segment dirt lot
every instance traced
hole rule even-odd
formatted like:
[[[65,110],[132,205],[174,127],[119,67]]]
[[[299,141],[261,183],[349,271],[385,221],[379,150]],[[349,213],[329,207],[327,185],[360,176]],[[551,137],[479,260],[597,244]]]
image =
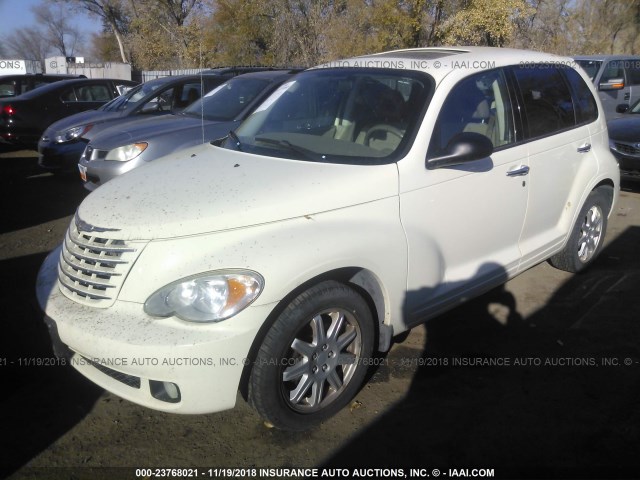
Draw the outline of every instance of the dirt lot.
[[[222,478],[208,468],[316,468],[355,469],[382,467],[402,470],[405,476],[442,477],[473,475],[473,468],[493,469],[497,478],[638,478],[640,442],[640,303],[637,298],[640,284],[640,189],[626,188],[610,221],[606,249],[595,266],[585,274],[570,275],[541,264],[500,288],[412,332],[384,358],[350,408],[311,432],[294,435],[267,428],[240,397],[235,410],[212,415],[178,416],[147,410],[104,392],[68,367],[36,364],[52,357],[48,337],[34,295],[35,275],[47,252],[59,243],[76,207],[86,194],[77,178],[59,178],[41,172],[31,151],[0,155],[2,208],[0,239],[2,330],[0,337],[1,408],[0,477],[15,479],[135,479],[137,467],[200,467],[199,477]],[[371,478],[395,472],[355,471]],[[270,478],[291,478],[280,470]],[[491,359],[502,366],[484,366]],[[333,472],[333,479],[346,471]],[[415,474],[408,469],[426,469]]]

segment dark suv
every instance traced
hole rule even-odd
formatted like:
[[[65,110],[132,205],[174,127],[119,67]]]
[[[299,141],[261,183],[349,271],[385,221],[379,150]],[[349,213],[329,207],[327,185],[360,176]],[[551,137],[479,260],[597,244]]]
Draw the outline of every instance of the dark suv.
[[[76,75],[50,74],[23,74],[19,75],[8,75],[0,76],[0,98],[13,97],[20,95],[40,86],[55,82],[76,78],[87,78],[83,75],[78,76]]]

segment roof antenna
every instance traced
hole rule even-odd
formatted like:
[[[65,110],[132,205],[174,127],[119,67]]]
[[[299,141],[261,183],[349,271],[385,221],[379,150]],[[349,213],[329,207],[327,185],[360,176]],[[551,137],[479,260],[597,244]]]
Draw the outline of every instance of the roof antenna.
[[[206,143],[205,142],[204,121],[204,99],[205,95],[203,75],[203,66],[202,43],[201,26],[200,21],[198,25],[199,35],[199,56],[201,84],[201,95],[200,99],[201,117],[202,144]]]

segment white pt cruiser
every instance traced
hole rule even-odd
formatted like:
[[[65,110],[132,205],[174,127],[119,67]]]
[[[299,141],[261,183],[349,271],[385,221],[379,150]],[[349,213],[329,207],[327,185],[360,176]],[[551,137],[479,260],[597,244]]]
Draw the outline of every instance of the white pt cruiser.
[[[298,75],[275,92],[238,129],[223,140],[178,152],[113,180],[88,196],[78,209],[62,245],[47,258],[40,271],[36,291],[57,352],[68,357],[81,374],[115,394],[153,409],[188,414],[220,411],[234,406],[238,389],[264,418],[280,429],[310,428],[338,411],[359,391],[374,349],[387,351],[394,336],[548,259],[555,267],[574,272],[590,264],[601,250],[607,224],[619,190],[619,169],[608,148],[606,122],[590,81],[571,60],[535,52],[485,48],[426,48],[383,53],[322,65]]]

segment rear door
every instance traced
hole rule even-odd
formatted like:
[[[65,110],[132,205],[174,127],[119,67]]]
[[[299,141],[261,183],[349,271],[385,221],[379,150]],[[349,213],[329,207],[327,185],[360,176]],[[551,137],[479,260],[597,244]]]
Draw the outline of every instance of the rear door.
[[[545,64],[526,69],[515,67],[511,70],[515,78],[523,117],[529,156],[529,195],[527,212],[520,242],[523,258],[523,269],[547,258],[562,245],[572,225],[574,211],[579,207],[588,182],[597,171],[597,160],[591,146],[591,139],[588,124],[597,118],[597,107],[590,91],[578,73],[570,68],[562,69]]]

